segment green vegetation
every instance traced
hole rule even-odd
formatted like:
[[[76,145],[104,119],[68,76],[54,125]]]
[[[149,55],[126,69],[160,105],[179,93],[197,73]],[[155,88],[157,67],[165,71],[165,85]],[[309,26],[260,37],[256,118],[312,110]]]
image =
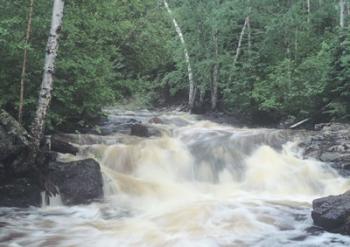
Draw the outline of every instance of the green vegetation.
[[[209,109],[212,104],[212,92],[216,79],[218,84],[217,109],[242,115],[249,119],[270,122],[276,122],[291,115],[299,119],[311,117],[317,121],[335,120],[350,120],[350,35],[347,18],[350,2],[345,2],[344,26],[340,26],[340,13],[339,0],[322,1],[310,0],[311,8],[307,8],[307,0],[280,1],[276,0],[168,0],[169,5],[184,35],[197,88],[195,110]],[[69,128],[76,125],[90,125],[101,113],[101,107],[115,103],[136,102],[144,106],[187,102],[188,90],[187,68],[182,46],[173,26],[172,20],[163,5],[163,1],[149,0],[127,0],[113,1],[80,0],[66,2],[65,12],[56,69],[53,95],[47,126],[51,128]],[[23,56],[29,1],[0,0],[0,106],[16,116],[18,109],[20,90],[20,78]],[[27,127],[33,118],[41,81],[45,47],[50,23],[52,1],[36,0],[34,6],[32,32],[28,47],[29,51],[25,88],[24,122]]]

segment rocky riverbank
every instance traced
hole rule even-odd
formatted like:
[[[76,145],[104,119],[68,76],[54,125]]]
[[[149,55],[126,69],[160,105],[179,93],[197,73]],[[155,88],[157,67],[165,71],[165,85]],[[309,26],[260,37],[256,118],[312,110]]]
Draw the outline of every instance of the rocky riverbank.
[[[84,204],[102,198],[103,194],[103,189],[102,176],[99,165],[95,160],[89,159],[67,163],[57,162],[54,160],[58,153],[51,151],[42,151],[33,162],[31,158],[31,137],[25,129],[19,125],[17,121],[7,113],[1,110],[0,115],[0,207],[18,207],[41,206],[42,202],[42,194],[45,190],[58,191],[62,198],[63,203],[67,205]],[[78,149],[68,143],[60,142],[57,140],[53,140],[51,150],[62,152],[77,153]]]
[[[304,149],[304,156],[313,158],[328,163],[339,172],[342,176],[349,177],[350,175],[350,124],[332,123],[328,123],[324,124],[319,124],[315,126],[315,132],[314,132],[300,144]],[[313,205],[312,217],[315,225],[319,226],[328,231],[343,234],[350,235],[350,191],[340,195],[330,196],[314,200]]]

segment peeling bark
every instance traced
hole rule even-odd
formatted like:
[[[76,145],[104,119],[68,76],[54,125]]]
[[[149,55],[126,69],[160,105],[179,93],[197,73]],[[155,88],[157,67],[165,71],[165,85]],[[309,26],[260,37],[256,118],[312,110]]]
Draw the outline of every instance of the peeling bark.
[[[46,117],[51,99],[51,94],[53,87],[53,77],[55,69],[55,62],[57,54],[58,48],[58,40],[62,25],[64,5],[64,0],[54,0],[50,33],[47,44],[46,51],[44,70],[42,82],[40,91],[39,95],[39,99],[35,118],[32,124],[31,132],[34,139],[34,147],[37,151],[39,149],[40,141],[42,137]]]
[[[183,34],[180,27],[177,22],[166,0],[163,0],[164,5],[168,13],[171,18],[176,31],[178,35],[184,50],[185,61],[187,65],[188,76],[189,82],[189,95],[188,104],[191,112],[193,109],[195,100],[196,92],[196,86],[193,77],[192,67],[191,66],[189,53],[187,48],[186,45]]]
[[[22,69],[21,73],[20,90],[20,96],[18,114],[18,122],[21,123],[22,121],[23,110],[24,100],[24,86],[26,73],[26,69],[28,57],[28,47],[27,47],[29,42],[32,28],[32,18],[33,12],[34,0],[30,0],[29,12],[28,16],[28,20],[26,34],[25,41],[25,45],[23,57]]]

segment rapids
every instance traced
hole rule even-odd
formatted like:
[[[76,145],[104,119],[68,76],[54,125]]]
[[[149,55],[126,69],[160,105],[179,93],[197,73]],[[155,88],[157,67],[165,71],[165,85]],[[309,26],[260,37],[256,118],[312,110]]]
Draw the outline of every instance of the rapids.
[[[299,139],[305,136],[304,132],[282,130],[237,128],[206,121],[198,120],[196,116],[178,112],[165,113],[144,111],[130,112],[108,109],[109,120],[104,127],[112,128],[131,119],[140,121],[162,134],[146,138],[137,137],[115,132],[106,136],[94,135],[67,135],[70,141],[81,148],[78,157],[67,155],[60,155],[60,160],[68,160],[93,157],[100,163],[104,178],[105,200],[88,205],[68,207],[60,205],[60,198],[51,198],[51,205],[45,205],[41,208],[20,209],[10,208],[0,208],[0,247],[30,247],[45,246],[71,247],[75,246],[94,247],[139,246],[226,246],[350,246],[350,237],[325,232],[312,226],[312,221],[310,216],[312,199],[326,195],[343,193],[350,188],[350,182],[324,163],[309,159],[302,159],[297,143]],[[161,119],[161,124],[147,123],[155,116]]]

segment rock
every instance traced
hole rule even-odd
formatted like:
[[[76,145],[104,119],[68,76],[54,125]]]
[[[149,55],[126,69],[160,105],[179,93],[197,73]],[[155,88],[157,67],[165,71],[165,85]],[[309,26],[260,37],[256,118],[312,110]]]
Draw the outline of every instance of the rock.
[[[20,179],[15,179],[10,182],[6,184],[0,185],[0,207],[24,207],[35,206],[39,207],[42,201],[41,198],[41,190],[39,184],[34,180],[27,178],[18,178]]]
[[[3,181],[6,179],[6,173],[5,164],[4,166],[1,162],[0,164],[0,181]],[[1,185],[1,182],[0,183]]]
[[[131,126],[130,135],[132,135],[142,137],[149,137],[149,133],[148,129],[145,125],[139,124],[135,124]]]
[[[154,124],[163,124],[163,121],[158,117],[154,117],[150,119],[149,122],[149,123]]]
[[[51,151],[52,151],[60,153],[67,153],[75,155],[79,152],[79,149],[71,144],[67,142],[63,141],[58,138],[57,138],[54,136],[52,136],[50,140],[51,142]]]
[[[328,231],[336,233],[345,234],[350,235],[350,192],[341,195],[335,196],[330,196],[314,200],[313,205],[312,217],[314,224],[323,228]]]
[[[29,171],[28,163],[24,161],[26,161],[30,150],[29,145],[30,141],[30,137],[26,130],[11,116],[3,110],[0,110],[0,162],[4,165],[10,170],[15,173],[21,173]]]
[[[59,190],[63,203],[67,205],[86,204],[103,197],[103,183],[102,176],[99,164],[95,160],[91,159],[86,159],[67,163],[57,162],[51,162],[49,166],[49,177],[53,184],[57,186]]]
[[[336,123],[329,123],[325,124],[321,124],[315,125],[315,132],[311,134],[308,138],[299,144],[304,148],[304,157],[309,157],[317,159],[321,161],[329,163],[332,167],[336,168],[343,175],[350,175],[350,124]]]

